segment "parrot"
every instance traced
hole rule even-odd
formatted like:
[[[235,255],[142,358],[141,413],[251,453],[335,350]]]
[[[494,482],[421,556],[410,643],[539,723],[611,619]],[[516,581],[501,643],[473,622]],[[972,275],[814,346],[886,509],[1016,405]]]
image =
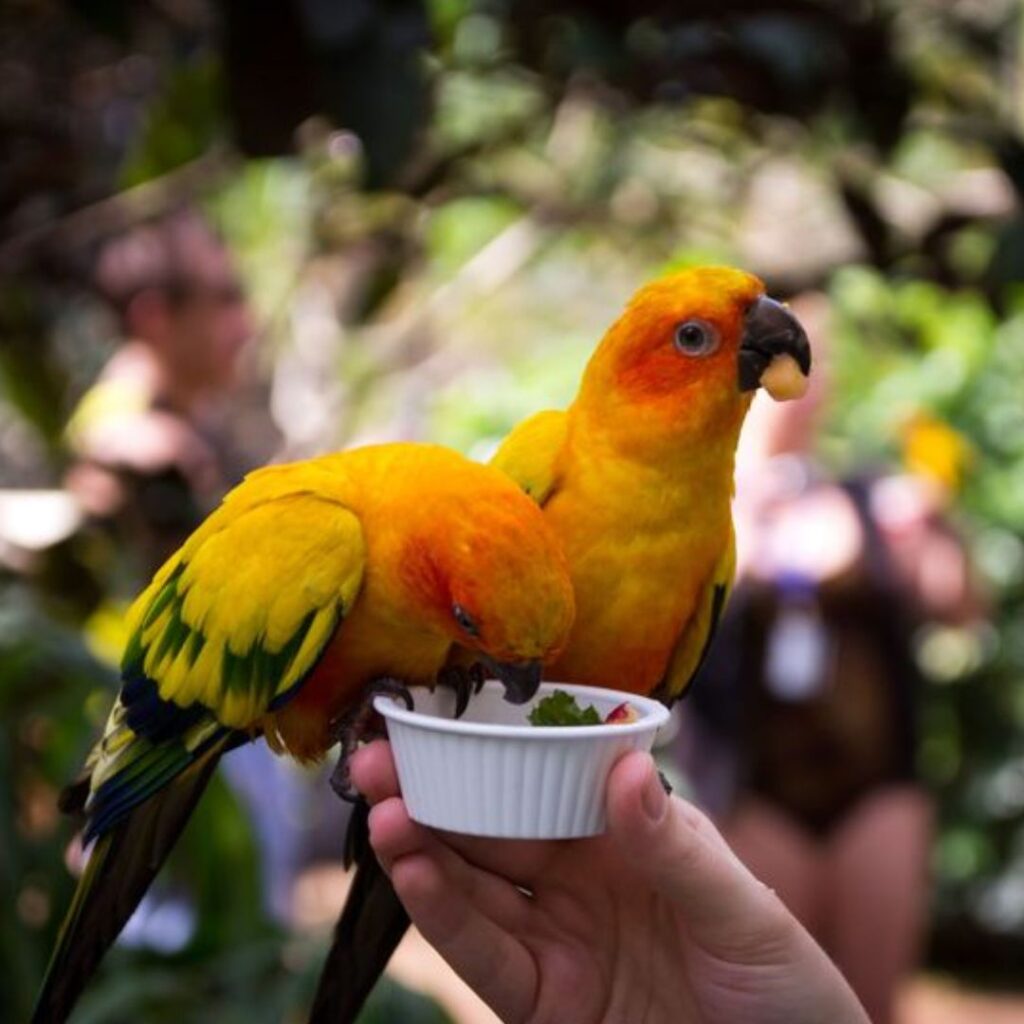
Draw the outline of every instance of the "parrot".
[[[83,842],[93,847],[57,940],[32,1017],[33,1024],[65,1022],[87,981],[150,885],[196,805],[219,759],[232,748],[262,736],[274,751],[307,763],[319,760],[342,739],[337,788],[344,788],[344,761],[373,692],[408,693],[407,686],[451,682],[463,704],[474,676],[464,668],[467,657],[504,683],[506,699],[523,704],[538,690],[542,663],[565,641],[574,613],[574,596],[561,548],[536,505],[505,474],[437,445],[399,443],[364,447],[292,464],[265,467],[246,477],[155,574],[128,612],[121,685],[100,741],[87,758],[83,775],[62,794],[62,809],[85,814]]]
[[[670,273],[640,288],[605,334],[586,365],[576,397],[567,409],[538,412],[513,428],[490,461],[537,503],[564,547],[575,594],[576,614],[567,642],[546,659],[544,678],[653,696],[671,704],[686,692],[707,652],[731,588],[736,560],[731,508],[736,447],[747,410],[762,383],[779,400],[803,394],[811,368],[811,349],[805,330],[783,304],[766,296],[764,283],[754,275],[731,267],[694,267]],[[314,1008],[312,1024],[351,1024],[408,925],[408,918],[372,855],[358,860],[352,892],[339,921]]]
[[[575,400],[566,411],[543,411],[524,421],[510,433],[491,460],[540,505],[568,557],[576,599],[576,618],[567,644],[544,667],[548,677],[652,696],[671,704],[685,693],[705,656],[725,605],[735,569],[735,545],[731,511],[735,455],[742,424],[757,388],[764,382],[777,397],[799,397],[810,373],[811,349],[804,329],[784,305],[766,296],[761,279],[733,268],[703,267],[672,273],[641,288],[606,334],[587,365]]]

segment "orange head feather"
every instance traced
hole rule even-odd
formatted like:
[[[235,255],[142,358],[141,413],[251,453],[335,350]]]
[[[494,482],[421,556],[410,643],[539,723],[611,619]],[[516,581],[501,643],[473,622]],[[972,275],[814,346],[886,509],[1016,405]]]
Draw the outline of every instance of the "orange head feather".
[[[538,663],[558,653],[566,642],[575,612],[574,597],[568,566],[560,544],[539,508],[504,475],[488,467],[474,466],[474,478],[463,480],[457,489],[447,490],[421,511],[420,526],[408,537],[403,558],[405,582],[422,606],[430,608],[430,620],[456,643],[498,664]]]
[[[679,441],[692,438],[708,445],[714,442],[717,430],[733,443],[755,388],[774,356],[791,353],[806,376],[811,357],[803,329],[783,307],[764,296],[764,284],[754,275],[728,267],[703,267],[672,273],[645,286],[633,296],[621,317],[610,327],[587,367],[576,405],[576,414],[588,417],[589,424],[600,424],[620,447],[659,456],[663,446],[678,450]]]

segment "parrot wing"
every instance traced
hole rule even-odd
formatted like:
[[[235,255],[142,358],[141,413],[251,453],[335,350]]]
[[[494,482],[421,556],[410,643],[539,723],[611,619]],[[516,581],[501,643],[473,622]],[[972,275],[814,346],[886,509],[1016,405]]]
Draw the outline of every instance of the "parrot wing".
[[[691,684],[705,659],[722,616],[734,578],[736,562],[735,536],[731,524],[726,545],[700,592],[696,609],[686,625],[673,651],[664,677],[651,696],[670,704],[683,696]]]
[[[88,766],[93,780],[86,810],[90,818],[87,839],[106,831],[124,813],[163,786],[216,741],[234,731],[255,731],[262,715],[281,706],[301,686],[360,591],[366,550],[358,518],[340,503],[318,492],[283,492],[255,502],[245,500],[246,481],[161,569],[129,613],[129,640],[122,664],[123,686],[104,735]]]
[[[490,464],[514,480],[538,505],[543,506],[556,488],[558,475],[558,456],[566,440],[568,424],[567,412],[559,410],[546,410],[529,417],[512,430],[492,458]]]
[[[168,855],[212,775],[222,753],[252,736],[263,713],[280,705],[300,687],[359,593],[366,553],[359,519],[326,492],[287,484],[278,467],[276,482],[258,473],[242,484],[159,571],[129,613],[130,638],[122,666],[123,686],[102,738],[86,764],[86,777],[68,787],[62,799],[63,810],[86,812],[85,842],[98,839],[61,930],[32,1018],[33,1024],[58,1024],[66,1019],[86,982],[141,900]]]

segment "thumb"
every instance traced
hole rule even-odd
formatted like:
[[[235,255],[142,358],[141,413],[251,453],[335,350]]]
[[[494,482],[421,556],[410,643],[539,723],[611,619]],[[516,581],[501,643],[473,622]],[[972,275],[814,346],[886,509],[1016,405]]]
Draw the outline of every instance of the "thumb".
[[[730,959],[762,956],[770,949],[776,950],[791,937],[793,920],[773,892],[756,879],[729,848],[710,820],[692,805],[666,794],[650,755],[632,752],[616,763],[608,782],[607,803],[609,831],[623,857],[645,878],[652,889],[674,904],[686,923],[691,938],[702,947]]]

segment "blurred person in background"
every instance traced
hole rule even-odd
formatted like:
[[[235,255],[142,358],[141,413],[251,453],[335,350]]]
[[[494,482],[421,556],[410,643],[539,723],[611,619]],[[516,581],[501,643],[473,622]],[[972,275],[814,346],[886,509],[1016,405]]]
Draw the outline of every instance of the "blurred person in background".
[[[92,520],[103,523],[139,561],[131,589],[145,581],[218,502],[226,490],[252,466],[231,446],[225,424],[237,382],[239,359],[253,332],[253,316],[226,246],[198,213],[184,208],[137,227],[108,242],[99,253],[95,274],[97,289],[112,306],[123,339],[93,387],[84,396],[69,422],[68,439],[75,459],[66,482]]]
[[[921,417],[907,426],[905,451],[908,473],[864,473],[836,481],[813,458],[818,424],[828,396],[827,309],[825,297],[809,296],[795,303],[815,342],[816,370],[809,395],[802,402],[757,404],[748,423],[738,460],[736,514],[739,555],[737,583],[718,637],[695,688],[683,740],[684,759],[700,800],[715,814],[730,845],[759,878],[773,888],[836,961],[876,1024],[891,1022],[896,990],[917,962],[928,902],[928,868],[933,816],[933,801],[915,777],[915,704],[921,679],[912,647],[915,631],[924,621],[970,622],[982,613],[963,547],[945,515],[965,460],[961,441],[949,428]]]

